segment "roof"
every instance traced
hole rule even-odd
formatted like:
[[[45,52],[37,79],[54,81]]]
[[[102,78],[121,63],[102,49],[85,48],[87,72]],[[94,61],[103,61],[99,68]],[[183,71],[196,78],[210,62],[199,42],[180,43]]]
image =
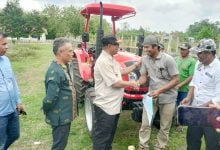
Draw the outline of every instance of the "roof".
[[[103,6],[103,15],[117,17],[117,18],[121,18],[126,15],[126,16],[129,15],[135,15],[136,13],[134,8],[126,6],[114,4],[108,4],[104,3]],[[91,14],[98,15],[100,14],[100,4],[98,3],[93,3],[86,5],[81,11],[80,13],[84,16],[86,17],[87,16]]]

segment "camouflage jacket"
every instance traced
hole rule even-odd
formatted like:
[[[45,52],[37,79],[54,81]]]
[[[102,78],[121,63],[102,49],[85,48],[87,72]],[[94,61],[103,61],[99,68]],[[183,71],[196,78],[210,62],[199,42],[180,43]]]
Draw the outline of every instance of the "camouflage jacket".
[[[43,100],[43,110],[46,117],[46,122],[51,125],[54,126],[62,125],[70,123],[73,119],[73,100],[75,100],[75,96],[73,91],[74,89],[70,87],[71,83],[67,73],[67,67],[64,65],[60,65],[53,61],[49,67],[46,74],[45,79],[45,83],[46,95],[44,99]]]

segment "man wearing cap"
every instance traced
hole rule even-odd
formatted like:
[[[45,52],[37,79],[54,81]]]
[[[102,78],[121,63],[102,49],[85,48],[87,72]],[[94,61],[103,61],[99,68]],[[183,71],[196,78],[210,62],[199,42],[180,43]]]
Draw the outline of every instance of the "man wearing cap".
[[[149,36],[145,38],[143,43],[144,51],[148,54],[142,58],[140,71],[141,75],[139,79],[140,85],[146,83],[149,79],[149,88],[150,96],[152,96],[154,100],[154,116],[158,109],[160,113],[160,129],[157,136],[157,140],[154,149],[157,150],[165,149],[168,141],[168,136],[172,121],[173,116],[175,109],[175,103],[177,95],[177,91],[175,88],[178,82],[178,69],[174,58],[167,54],[159,50],[159,43],[157,38],[153,36]],[[143,109],[142,124],[139,133],[139,150],[149,150],[149,143],[151,132],[151,125],[148,120],[147,115],[147,110]]]
[[[190,56],[189,55],[189,49],[192,47],[187,43],[185,43],[180,46],[179,45],[180,51],[180,56],[176,58],[176,60],[179,72],[179,80],[180,80],[177,86],[176,87],[178,90],[177,103],[176,101],[177,107],[183,99],[187,96],[187,93],[189,89],[189,83],[192,79],[192,74],[193,76],[196,60]]]
[[[190,86],[189,91],[186,98],[182,100],[182,104],[186,105],[190,105],[190,104],[194,107],[206,107],[210,104],[214,103],[215,104],[220,104],[220,62],[216,56],[216,45],[213,39],[202,39],[199,44],[196,48],[197,55],[199,59],[199,61],[196,66],[194,74],[191,82],[189,86]],[[188,126],[187,133],[187,150],[200,150],[201,148],[201,141],[203,136],[205,137],[206,149],[207,150],[219,150],[220,148],[220,133],[217,133],[213,127],[198,127]]]
[[[124,91],[123,87],[130,86],[136,88],[139,86],[137,82],[133,81],[122,81],[122,74],[127,74],[134,70],[135,68],[139,66],[140,62],[138,62],[122,70],[121,69],[119,63],[115,60],[113,56],[118,53],[119,44],[115,36],[111,35],[103,37],[101,41],[103,46],[103,50],[97,60],[94,68],[95,88],[95,93],[96,97],[94,101],[95,120],[93,133],[92,137],[93,141],[93,150],[112,150],[112,144],[117,126],[118,121],[121,108],[121,104]]]
[[[160,43],[159,46],[161,52],[164,52],[165,49],[164,44]]]

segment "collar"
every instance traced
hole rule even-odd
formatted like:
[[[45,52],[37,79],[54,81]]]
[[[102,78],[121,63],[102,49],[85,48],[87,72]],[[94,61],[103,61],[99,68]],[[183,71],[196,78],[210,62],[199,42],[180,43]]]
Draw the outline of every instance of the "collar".
[[[156,58],[157,59],[161,59],[162,55],[162,51],[161,53],[160,51]]]
[[[62,69],[67,69],[67,65],[63,64],[58,64],[57,61],[54,60],[53,62],[60,66],[61,66]]]
[[[216,56],[213,60],[208,66],[213,67],[217,61],[217,60]]]
[[[112,56],[104,50],[103,49],[101,54],[108,58],[109,59],[111,59],[112,61],[113,57],[114,56]]]
[[[153,58],[149,56],[152,60],[157,60],[161,59],[162,55],[162,52],[159,52],[156,58]]]
[[[216,63],[218,60],[218,59],[219,58],[215,57],[212,62],[208,65],[205,67],[213,67]],[[206,66],[200,62],[199,63],[197,68],[199,69],[203,66],[204,67]]]

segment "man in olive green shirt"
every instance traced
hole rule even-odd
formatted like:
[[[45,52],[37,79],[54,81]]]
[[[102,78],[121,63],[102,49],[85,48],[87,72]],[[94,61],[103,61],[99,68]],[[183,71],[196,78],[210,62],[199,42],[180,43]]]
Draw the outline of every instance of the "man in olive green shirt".
[[[186,97],[189,89],[189,84],[192,79],[192,78],[194,71],[196,60],[190,56],[189,55],[189,49],[192,47],[189,44],[185,43],[179,47],[180,49],[180,56],[176,58],[176,60],[179,72],[179,83],[176,87],[178,90],[177,103],[176,101],[177,106],[179,105],[182,100]]]
[[[175,87],[178,83],[178,69],[174,58],[169,55],[165,53],[160,51],[159,40],[154,36],[148,36],[144,38],[143,46],[144,50],[147,55],[142,58],[140,71],[141,77],[140,75],[139,81],[140,85],[144,84],[149,80],[149,96],[153,96],[153,118],[155,115],[158,109],[160,113],[160,129],[158,133],[156,142],[154,146],[154,150],[164,150],[168,142],[169,136],[169,132],[171,125],[173,116],[175,109],[175,103],[177,95],[177,91]],[[142,122],[141,127],[139,131],[139,150],[149,150],[149,144],[151,133],[151,125],[147,115],[148,112],[149,111],[143,108],[142,118]]]
[[[46,117],[46,122],[51,125],[52,129],[53,141],[52,150],[64,150],[67,144],[71,123],[76,115],[76,104],[75,91],[72,85],[72,80],[69,71],[68,63],[72,60],[73,49],[70,40],[59,38],[54,41],[53,46],[53,50],[56,59],[52,62],[47,71],[45,79],[45,83],[46,95],[43,101],[43,110]]]

